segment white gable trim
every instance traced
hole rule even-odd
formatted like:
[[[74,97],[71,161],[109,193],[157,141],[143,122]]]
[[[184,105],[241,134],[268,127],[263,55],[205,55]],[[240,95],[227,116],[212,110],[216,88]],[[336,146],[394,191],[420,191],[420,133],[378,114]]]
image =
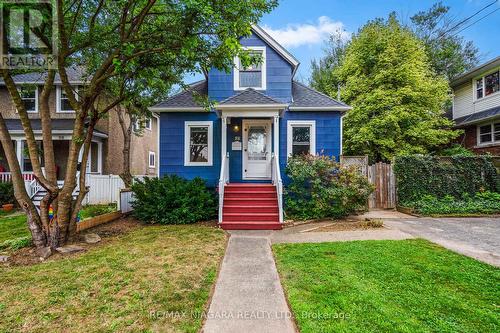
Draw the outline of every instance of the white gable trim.
[[[252,25],[252,30],[256,35],[262,39],[277,52],[284,58],[293,66],[293,70],[292,77],[294,76],[300,64],[300,62],[284,48],[266,32],[256,24]]]

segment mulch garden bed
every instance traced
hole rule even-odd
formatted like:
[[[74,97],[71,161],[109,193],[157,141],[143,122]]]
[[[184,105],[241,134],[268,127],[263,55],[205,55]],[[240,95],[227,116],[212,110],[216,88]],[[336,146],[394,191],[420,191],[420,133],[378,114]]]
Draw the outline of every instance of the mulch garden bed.
[[[375,229],[379,229],[383,228],[383,222],[380,220],[373,219],[369,220],[362,221],[358,220],[334,220],[331,224],[320,226],[307,231],[311,232],[324,232],[347,231],[360,230]]]

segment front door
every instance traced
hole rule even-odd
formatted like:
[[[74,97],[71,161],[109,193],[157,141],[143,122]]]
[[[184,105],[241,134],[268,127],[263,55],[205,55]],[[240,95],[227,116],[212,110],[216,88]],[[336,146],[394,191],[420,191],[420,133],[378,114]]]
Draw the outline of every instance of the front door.
[[[272,124],[270,120],[243,120],[243,179],[271,179],[271,130]]]

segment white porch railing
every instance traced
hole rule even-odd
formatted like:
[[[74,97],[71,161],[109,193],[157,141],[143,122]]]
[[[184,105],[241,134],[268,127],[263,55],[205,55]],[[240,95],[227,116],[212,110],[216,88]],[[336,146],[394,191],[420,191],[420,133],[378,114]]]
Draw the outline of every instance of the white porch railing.
[[[223,212],[224,196],[224,192],[225,186],[229,181],[229,153],[225,153],[227,154],[223,156],[221,164],[221,168],[218,187],[219,197],[219,210],[218,219],[219,223],[222,223]]]
[[[10,172],[0,172],[0,182],[11,182],[12,180],[12,176]],[[34,174],[31,172],[23,172],[22,176],[25,181],[31,181],[36,178],[34,178]]]
[[[279,214],[279,219],[280,223],[283,223],[283,185],[280,173],[279,160],[275,154],[273,152],[272,159],[272,181],[275,186],[276,186]]]

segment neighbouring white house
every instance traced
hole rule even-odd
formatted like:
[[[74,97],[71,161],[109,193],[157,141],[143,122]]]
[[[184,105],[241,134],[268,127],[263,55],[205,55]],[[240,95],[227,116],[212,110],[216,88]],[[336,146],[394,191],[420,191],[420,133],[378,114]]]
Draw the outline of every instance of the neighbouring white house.
[[[493,155],[500,155],[500,56],[482,64],[460,76],[454,79],[451,83],[454,95],[453,102],[453,120],[455,121],[456,127],[464,130],[464,134],[461,138],[461,143],[466,147],[480,154],[489,153]]]

